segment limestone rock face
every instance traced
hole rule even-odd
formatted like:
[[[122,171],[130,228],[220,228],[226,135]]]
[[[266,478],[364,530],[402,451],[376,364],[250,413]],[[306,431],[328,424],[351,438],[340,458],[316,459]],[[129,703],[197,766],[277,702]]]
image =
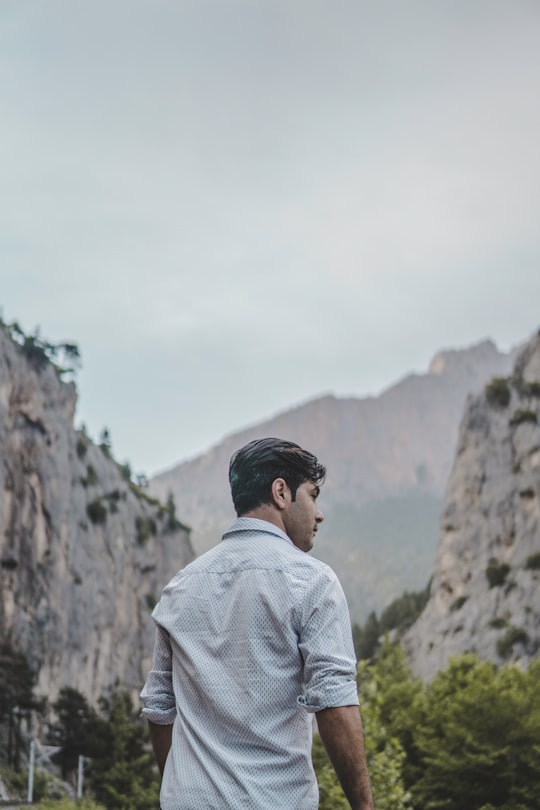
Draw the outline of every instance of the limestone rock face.
[[[76,399],[75,385],[64,383],[51,363],[36,367],[2,327],[0,331],[0,633],[26,654],[39,674],[37,691],[53,701],[64,684],[79,689],[92,703],[118,679],[121,684],[137,692],[143,681],[150,662],[153,638],[151,607],[169,578],[193,557],[188,529],[176,521],[172,512],[137,488],[104,449],[73,428]]]
[[[474,651],[481,657],[499,663],[509,659],[525,664],[540,652],[540,336],[535,335],[518,356],[511,377],[494,381],[478,396],[469,399],[461,425],[456,457],[448,485],[442,517],[437,559],[430,599],[422,615],[405,637],[404,643],[414,670],[424,678],[431,678],[452,654]]]

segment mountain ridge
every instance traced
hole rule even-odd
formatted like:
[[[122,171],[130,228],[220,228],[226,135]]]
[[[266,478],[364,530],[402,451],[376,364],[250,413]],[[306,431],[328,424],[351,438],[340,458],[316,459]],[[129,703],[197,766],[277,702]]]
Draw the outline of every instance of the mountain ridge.
[[[403,499],[430,497],[442,500],[453,457],[459,422],[466,396],[479,388],[490,378],[509,371],[516,351],[501,353],[490,339],[471,347],[441,350],[434,355],[426,374],[409,374],[389,386],[379,396],[342,398],[327,394],[279,413],[269,419],[230,435],[204,453],[151,478],[150,490],[163,499],[172,492],[180,514],[191,525],[194,548],[198,554],[217,542],[227,524],[234,516],[227,483],[228,463],[233,451],[255,437],[274,435],[295,441],[314,452],[327,467],[328,475],[320,499],[328,521],[318,534],[315,554],[333,566],[344,584],[354,618],[358,619],[370,609],[380,608],[404,589],[425,586],[435,553],[438,528],[436,523],[421,530],[432,534],[432,538],[422,537],[418,566],[410,565],[408,575],[402,578],[389,560],[389,578],[394,583],[378,588],[368,582],[375,577],[375,572],[355,577],[351,572],[352,563],[365,566],[358,553],[369,554],[370,542],[359,542],[361,531],[340,530],[340,536],[330,536],[332,524],[337,525],[341,508],[356,510],[360,527],[366,524],[364,509],[374,503],[388,501],[390,510],[410,512]],[[374,538],[371,548],[384,545],[384,538]],[[367,589],[375,599],[374,605],[360,592]]]

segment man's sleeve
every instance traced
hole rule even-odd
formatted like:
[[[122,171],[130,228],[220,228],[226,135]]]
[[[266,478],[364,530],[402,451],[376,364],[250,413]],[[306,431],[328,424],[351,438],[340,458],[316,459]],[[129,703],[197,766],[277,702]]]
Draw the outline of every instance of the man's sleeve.
[[[356,663],[349,612],[344,593],[338,579],[332,570],[326,566],[310,582],[304,596],[302,628],[300,632],[299,647],[304,663],[304,692],[297,700],[308,712],[316,712],[322,709],[342,706],[359,705],[356,678]]]
[[[156,630],[152,667],[141,694],[144,707],[142,714],[146,719],[160,725],[172,724],[176,716],[176,704],[172,681],[172,653],[169,634],[158,624]]]

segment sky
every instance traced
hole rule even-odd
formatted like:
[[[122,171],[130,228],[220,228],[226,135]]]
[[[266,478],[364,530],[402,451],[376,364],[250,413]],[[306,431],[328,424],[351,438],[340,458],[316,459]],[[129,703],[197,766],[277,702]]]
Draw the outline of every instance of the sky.
[[[503,351],[521,342],[540,326],[540,4],[535,0],[371,0],[0,0],[0,308],[5,321],[17,320],[28,333],[38,327],[49,341],[76,341],[82,354],[76,419],[95,439],[106,425],[116,458],[148,476],[204,451],[229,434],[320,395],[359,396],[375,395],[411,371],[424,372],[438,349],[466,347],[490,336]]]

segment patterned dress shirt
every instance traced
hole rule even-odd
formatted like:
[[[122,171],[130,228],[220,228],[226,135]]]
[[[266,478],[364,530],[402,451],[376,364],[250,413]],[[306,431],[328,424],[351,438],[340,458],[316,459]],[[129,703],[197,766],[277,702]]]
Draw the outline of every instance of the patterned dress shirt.
[[[158,724],[174,724],[172,742],[163,777],[160,799],[162,810],[317,810],[318,789],[311,761],[312,713],[328,707],[358,704],[355,659],[348,608],[338,578],[327,565],[299,550],[279,528],[258,519],[238,518],[224,534],[221,543],[179,572],[167,585],[152,615],[157,625],[152,667],[141,695],[144,705],[143,716]]]

